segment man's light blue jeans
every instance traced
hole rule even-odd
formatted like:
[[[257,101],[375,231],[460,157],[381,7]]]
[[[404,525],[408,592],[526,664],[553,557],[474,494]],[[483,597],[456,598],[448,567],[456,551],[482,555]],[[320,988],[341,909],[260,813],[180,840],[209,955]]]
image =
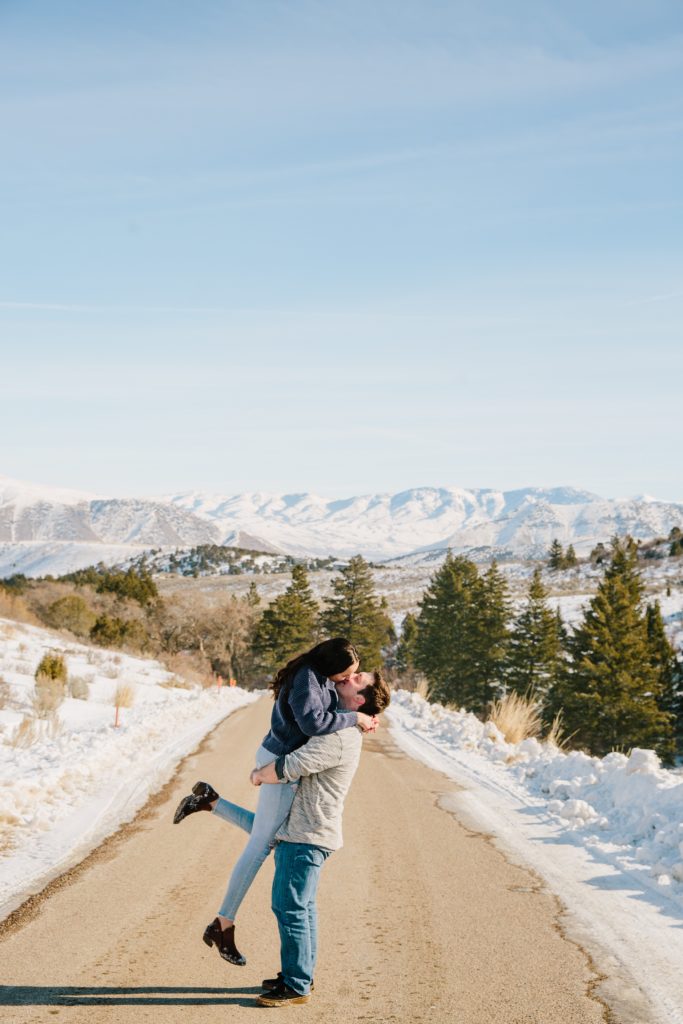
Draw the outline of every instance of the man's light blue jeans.
[[[275,851],[275,873],[272,892],[272,908],[278,922],[281,944],[281,969],[285,983],[298,994],[309,994],[317,957],[317,918],[316,897],[321,867],[331,851],[310,844],[278,842]]]
[[[275,834],[288,816],[297,786],[296,782],[260,785],[257,809],[255,813],[219,797],[213,813],[249,833],[250,837],[244,850],[233,869],[223,901],[217,914],[234,921],[239,907],[261,866],[273,847]],[[255,762],[257,767],[262,767],[277,758],[262,745],[257,752]]]

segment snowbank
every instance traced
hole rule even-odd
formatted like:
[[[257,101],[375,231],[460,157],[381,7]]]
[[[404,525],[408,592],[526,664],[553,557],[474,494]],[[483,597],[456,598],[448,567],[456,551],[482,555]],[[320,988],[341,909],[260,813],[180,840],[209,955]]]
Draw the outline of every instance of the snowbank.
[[[204,736],[231,712],[258,697],[237,687],[216,689],[180,688],[172,674],[157,662],[69,642],[48,631],[0,619],[0,676],[9,686],[9,701],[0,711],[0,919],[53,878],[77,862],[123,823],[131,820],[149,797],[170,778],[179,760],[194,749]],[[88,699],[66,698],[58,710],[58,728],[45,721],[37,722],[37,737],[27,747],[15,746],[19,724],[28,712],[34,689],[34,672],[44,652],[61,650],[71,678],[79,677],[88,691]],[[121,725],[114,729],[113,695],[121,683],[134,688],[134,706],[121,710]]]

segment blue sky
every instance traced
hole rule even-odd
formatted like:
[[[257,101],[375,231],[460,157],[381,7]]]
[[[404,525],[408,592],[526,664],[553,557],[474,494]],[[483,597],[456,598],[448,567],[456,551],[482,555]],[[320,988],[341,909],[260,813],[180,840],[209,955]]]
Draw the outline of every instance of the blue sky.
[[[683,7],[677,2],[375,2],[119,2],[112,4],[0,0],[0,124],[4,154],[0,166],[0,474],[114,494],[156,494],[189,489],[314,491],[334,496],[428,485],[510,487],[572,483],[612,497],[643,492],[683,502],[681,461],[683,124]]]

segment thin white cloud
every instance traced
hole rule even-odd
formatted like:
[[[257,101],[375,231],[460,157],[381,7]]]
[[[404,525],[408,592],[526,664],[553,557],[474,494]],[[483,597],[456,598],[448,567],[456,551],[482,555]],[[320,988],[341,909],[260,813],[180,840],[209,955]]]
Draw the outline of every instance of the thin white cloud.
[[[61,52],[63,66],[82,68],[82,83],[74,84],[74,74],[65,75],[61,86],[55,75],[41,76],[42,51],[38,48],[27,58],[34,61],[32,89],[7,94],[0,100],[0,114],[49,121],[68,109],[70,121],[54,125],[70,136],[80,123],[103,135],[114,129],[147,132],[150,118],[156,118],[155,129],[178,133],[196,121],[204,126],[211,121],[229,131],[232,123],[279,120],[284,113],[304,118],[322,112],[327,120],[344,112],[442,110],[540,97],[585,95],[596,89],[622,87],[678,70],[683,56],[683,38],[679,35],[662,40],[606,46],[576,41],[568,52],[559,53],[539,40],[534,46],[513,41],[476,42],[464,49],[456,40],[444,43],[437,39],[414,43],[405,39],[338,45],[322,40],[318,46],[304,46],[290,39],[277,46],[261,41],[231,47],[224,38],[193,47],[169,45],[163,49],[153,46],[137,60],[112,61],[104,74],[81,47],[74,45],[71,56]]]

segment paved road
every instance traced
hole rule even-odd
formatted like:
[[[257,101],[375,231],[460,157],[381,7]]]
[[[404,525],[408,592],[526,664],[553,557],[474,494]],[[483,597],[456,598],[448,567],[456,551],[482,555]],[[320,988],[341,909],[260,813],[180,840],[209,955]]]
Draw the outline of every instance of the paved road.
[[[397,1021],[474,1024],[588,1024],[615,1020],[593,992],[598,979],[585,954],[561,933],[558,904],[527,871],[510,865],[485,837],[467,830],[438,806],[439,795],[454,789],[451,781],[400,753],[385,730],[364,740],[364,753],[345,811],[345,847],[325,863],[320,890],[321,950],[314,995],[308,1006],[279,1010],[315,1024]],[[200,941],[220,901],[228,873],[243,844],[242,833],[207,814],[194,815],[176,827],[170,823],[176,804],[198,778],[207,779],[233,800],[254,806],[256,793],[247,781],[253,755],[267,727],[270,705],[266,698],[232,715],[183,763],[172,782],[149,803],[137,819],[0,927],[1,992],[0,1020],[20,1024],[62,1021],[72,1024],[239,1022],[276,1011],[253,1006],[260,979],[278,969],[278,934],[268,905],[273,862],[266,863],[242,908],[238,928],[239,945],[249,960],[245,968],[232,967]]]

